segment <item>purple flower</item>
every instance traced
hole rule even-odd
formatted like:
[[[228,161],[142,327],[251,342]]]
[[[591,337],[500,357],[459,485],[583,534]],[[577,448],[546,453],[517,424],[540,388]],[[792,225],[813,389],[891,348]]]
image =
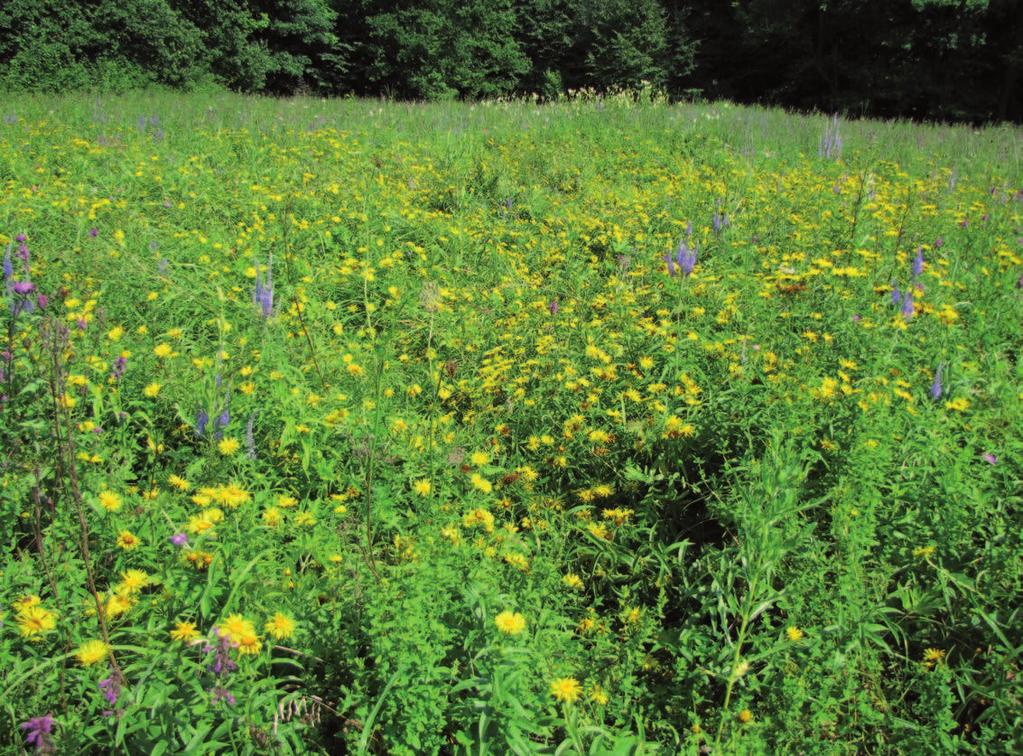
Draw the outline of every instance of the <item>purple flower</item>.
[[[256,459],[257,456],[255,447],[254,436],[254,421],[256,414],[254,410],[250,415],[247,422],[245,436],[246,452],[249,459]]]
[[[89,233],[90,237],[95,238],[97,237],[99,232],[98,228],[94,227],[90,228]]]
[[[697,249],[689,247],[686,241],[681,241],[676,254],[676,261],[684,277],[688,276],[692,273],[697,261]]]
[[[13,292],[20,295],[26,295],[32,293],[35,289],[35,284],[29,281],[14,281],[12,287]]]
[[[942,367],[939,365],[935,372],[933,381],[930,390],[931,399],[936,401],[940,399],[943,393],[943,389],[941,377]]]
[[[861,315],[857,313],[851,316],[852,321],[855,322],[860,322],[861,320]]]
[[[992,465],[997,465],[998,459],[994,454],[990,453],[986,453],[982,455],[982,459],[986,462]]]
[[[5,251],[2,264],[2,269],[4,282],[9,281],[13,275],[13,264],[11,256],[11,247],[9,244]]]
[[[217,703],[222,700],[226,702],[228,705],[232,706],[236,704],[236,698],[231,694],[229,690],[221,686],[216,686],[210,691],[212,694],[212,702]]]
[[[667,271],[669,276],[675,276],[676,274],[674,258],[671,254],[667,254],[669,255],[665,255],[663,259],[667,262]]]
[[[108,678],[100,681],[98,685],[109,705],[113,706],[117,703],[121,690],[122,681],[120,676],[116,671],[112,671]],[[110,716],[114,713],[112,712],[104,712],[104,716]]]
[[[237,669],[237,665],[230,657],[230,649],[236,646],[225,636],[220,633],[219,628],[215,627],[213,631],[216,638],[216,645],[206,643],[203,650],[206,654],[214,652],[214,659],[206,669],[217,676],[226,675]]]
[[[200,408],[197,413],[196,428],[196,433],[201,437],[205,435],[206,427],[209,421],[209,417],[205,409]]]
[[[938,237],[935,242],[933,246],[935,250],[941,249],[943,247],[944,243],[943,237]]]
[[[908,321],[912,319],[915,313],[915,307],[912,295],[910,293],[906,293],[903,299],[901,310],[902,316]]]
[[[553,316],[557,315],[559,308],[558,298],[553,298],[548,304],[548,309],[551,315]]]
[[[178,532],[171,536],[169,540],[174,546],[179,547],[184,547],[188,545],[188,539],[187,535],[183,532]]]
[[[893,306],[899,306],[902,300],[902,295],[897,284],[898,283],[893,283],[891,294],[891,301]]]
[[[127,358],[120,356],[115,360],[111,375],[111,376],[115,381],[120,379],[125,374]]]
[[[15,240],[20,243],[24,243],[27,239],[26,235],[23,233],[16,235]]]
[[[43,716],[34,718],[20,724],[20,728],[25,731],[26,745],[33,746],[40,752],[52,752],[52,743],[50,739],[54,724],[54,719],[52,714],[48,714]]]
[[[253,301],[259,306],[261,314],[264,318],[268,318],[272,315],[273,307],[272,270],[272,254],[268,259],[265,278],[264,280],[258,265],[256,265],[256,280]]]
[[[37,305],[40,310],[44,310],[48,304],[48,297],[43,294],[39,294],[36,301]]]
[[[912,264],[912,273],[914,277],[918,277],[923,273],[924,261],[922,247],[918,247],[917,251]]]
[[[730,224],[726,214],[715,212],[712,218],[712,227],[715,233],[719,233]]]

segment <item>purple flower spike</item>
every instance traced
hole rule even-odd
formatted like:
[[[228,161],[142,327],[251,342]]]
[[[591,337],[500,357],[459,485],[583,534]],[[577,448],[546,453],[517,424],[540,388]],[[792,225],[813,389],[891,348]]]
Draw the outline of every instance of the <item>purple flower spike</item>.
[[[196,432],[200,437],[204,436],[209,419],[208,413],[202,408],[197,412],[196,428]]]
[[[246,453],[249,459],[256,459],[257,457],[254,438],[254,422],[256,414],[254,410],[247,420],[245,436]]]
[[[663,257],[667,264],[667,271],[669,276],[675,276],[676,274],[675,264],[674,257],[670,254]]]
[[[111,377],[116,381],[123,377],[126,367],[126,358],[119,356],[115,361],[114,366],[111,373]]]
[[[13,264],[11,256],[11,247],[9,244],[5,251],[2,264],[2,269],[4,282],[9,281],[13,275]]]
[[[559,308],[558,298],[553,298],[548,305],[548,309],[551,315],[553,316],[557,315]]]
[[[121,679],[119,674],[114,670],[108,678],[100,681],[98,685],[109,705],[112,706],[116,704],[121,691]],[[108,716],[114,712],[105,713]]]
[[[993,454],[989,453],[985,453],[982,457],[983,460],[993,466],[997,464],[998,460],[997,456]]]
[[[17,294],[22,295],[26,295],[32,293],[35,289],[35,284],[28,281],[15,281],[12,286],[13,291]]]
[[[52,752],[53,747],[50,738],[54,724],[54,719],[52,713],[39,717],[33,718],[21,724],[20,728],[25,731],[26,745],[34,747],[37,751],[45,753]]]
[[[265,278],[264,280],[258,265],[256,265],[256,279],[253,297],[253,301],[259,308],[260,312],[264,318],[268,318],[272,315],[273,309],[272,266],[272,254],[268,259]]]
[[[695,247],[690,249],[687,243],[683,240],[680,244],[676,254],[676,261],[684,276],[688,276],[693,272],[697,259],[697,251]]]
[[[915,307],[912,295],[908,292],[903,298],[901,313],[904,318],[908,321],[912,319],[915,313]]]
[[[44,310],[48,304],[48,297],[43,294],[39,294],[36,301],[37,305],[40,310]]]
[[[211,690],[213,703],[217,703],[222,700],[226,703],[231,706],[235,705],[236,699],[230,692],[229,690],[221,686],[216,686]]]
[[[897,284],[898,283],[893,283],[891,294],[891,301],[893,306],[899,306],[902,301],[902,295]]]
[[[915,278],[920,276],[922,274],[924,266],[924,260],[922,247],[919,247],[914,258],[912,266],[912,273]]]
[[[943,389],[941,377],[942,367],[939,365],[935,372],[934,378],[930,390],[930,395],[932,400],[936,401],[940,399],[943,393]]]

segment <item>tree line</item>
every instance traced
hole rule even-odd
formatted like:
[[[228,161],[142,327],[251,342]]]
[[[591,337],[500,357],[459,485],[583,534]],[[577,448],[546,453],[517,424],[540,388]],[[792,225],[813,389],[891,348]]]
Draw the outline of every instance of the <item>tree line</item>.
[[[238,91],[282,95],[298,93],[380,95],[406,99],[485,98],[533,93],[549,99],[569,90],[653,87],[673,98],[704,97],[869,115],[972,121],[1023,120],[1023,0],[5,0],[0,7],[0,89],[58,91],[79,89],[124,90],[154,84],[185,88],[219,85]]]

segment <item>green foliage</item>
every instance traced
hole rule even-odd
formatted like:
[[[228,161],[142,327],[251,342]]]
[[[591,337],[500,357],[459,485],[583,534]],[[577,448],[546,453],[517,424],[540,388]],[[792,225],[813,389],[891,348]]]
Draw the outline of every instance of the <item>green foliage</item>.
[[[514,94],[553,99],[567,92],[641,90],[678,100],[697,97],[781,104],[804,109],[955,120],[1020,119],[1023,115],[1023,13],[1013,0],[901,0],[884,4],[859,0],[753,0],[739,4],[704,0],[682,4],[658,0],[403,0],[397,3],[378,0],[122,0],[69,1],[11,0],[0,11],[0,88],[17,91],[122,90],[156,84],[188,89],[217,85],[248,93],[389,96],[404,99],[494,99]]]
[[[1017,132],[826,119],[730,105],[674,105],[635,92],[472,104],[252,98],[200,90],[189,95],[9,97],[0,122],[0,256],[9,251],[0,297],[0,749],[17,753],[27,742],[23,725],[50,713],[56,752],[203,753],[996,753],[1020,751],[1021,635],[1023,422],[1020,147]],[[311,63],[272,60],[291,22],[325,28],[314,7],[294,5],[248,26],[249,6],[207,50],[212,67],[234,43],[256,51],[237,79],[307,81]],[[683,243],[699,252],[690,272],[669,274],[664,258]],[[578,30],[586,24],[548,4],[536,23]],[[544,71],[551,86],[591,72],[566,66]],[[209,40],[211,6],[193,7],[193,25]],[[841,133],[841,152],[819,150],[825,129]],[[127,37],[122,61],[141,60],[147,48]],[[459,23],[486,25],[481,5]],[[473,47],[465,59],[500,55]],[[352,41],[351,62],[368,53]]]
[[[588,83],[601,90],[612,88],[639,88],[646,82],[658,88],[663,87],[668,77],[668,29],[664,10],[657,0],[597,0],[582,7]]]

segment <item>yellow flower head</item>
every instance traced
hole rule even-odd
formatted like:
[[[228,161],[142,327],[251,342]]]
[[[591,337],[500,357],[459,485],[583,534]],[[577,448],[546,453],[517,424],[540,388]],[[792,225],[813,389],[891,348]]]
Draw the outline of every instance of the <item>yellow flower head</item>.
[[[580,684],[575,678],[569,677],[565,678],[558,678],[553,681],[550,686],[551,694],[558,702],[571,703],[577,700],[581,696],[582,688]]]
[[[125,550],[132,550],[138,547],[140,543],[139,539],[134,534],[127,530],[122,530],[118,535],[116,542],[117,546]]]
[[[786,634],[789,640],[793,642],[797,642],[801,640],[804,636],[804,632],[799,628],[795,626],[789,626],[786,630]]]
[[[498,614],[495,619],[495,623],[499,630],[504,633],[510,635],[517,635],[523,632],[526,626],[526,621],[522,614],[505,610]]]
[[[253,632],[240,636],[236,642],[238,647],[238,653],[241,655],[254,655],[259,653],[262,647],[262,642],[256,634]]]
[[[249,636],[256,636],[256,632],[253,623],[249,620],[245,619],[243,615],[235,613],[228,616],[219,626],[220,633],[229,640],[234,643],[240,643],[243,638]]]
[[[91,666],[104,660],[108,657],[109,651],[107,644],[100,640],[90,640],[80,645],[75,653],[78,660],[83,666]]]
[[[162,387],[160,383],[156,382],[152,382],[144,388],[143,392],[146,397],[153,398],[159,394]]]
[[[38,604],[31,604],[18,609],[16,616],[16,621],[20,634],[27,638],[35,638],[54,629],[56,622],[56,613],[49,610]]]
[[[225,456],[230,456],[236,453],[240,448],[240,443],[237,439],[229,437],[224,437],[218,444],[219,453]]]
[[[431,484],[429,480],[424,479],[414,482],[412,488],[415,493],[420,496],[427,496],[431,490]]]
[[[291,637],[294,633],[296,628],[296,624],[294,620],[280,612],[277,612],[265,623],[264,628],[267,633],[278,640],[283,640]]]
[[[923,660],[924,665],[929,668],[941,663],[944,659],[946,654],[944,650],[933,648],[929,648],[924,651]]]
[[[118,593],[130,594],[135,594],[139,592],[150,583],[150,577],[145,571],[137,569],[131,569],[122,573],[122,580],[119,586]]]
[[[99,494],[98,499],[100,504],[106,511],[115,512],[121,508],[122,504],[122,499],[119,495],[111,491],[103,491]]]
[[[183,642],[189,642],[199,637],[199,633],[195,624],[191,622],[182,621],[177,623],[174,629],[170,631],[170,636],[172,640]]]

